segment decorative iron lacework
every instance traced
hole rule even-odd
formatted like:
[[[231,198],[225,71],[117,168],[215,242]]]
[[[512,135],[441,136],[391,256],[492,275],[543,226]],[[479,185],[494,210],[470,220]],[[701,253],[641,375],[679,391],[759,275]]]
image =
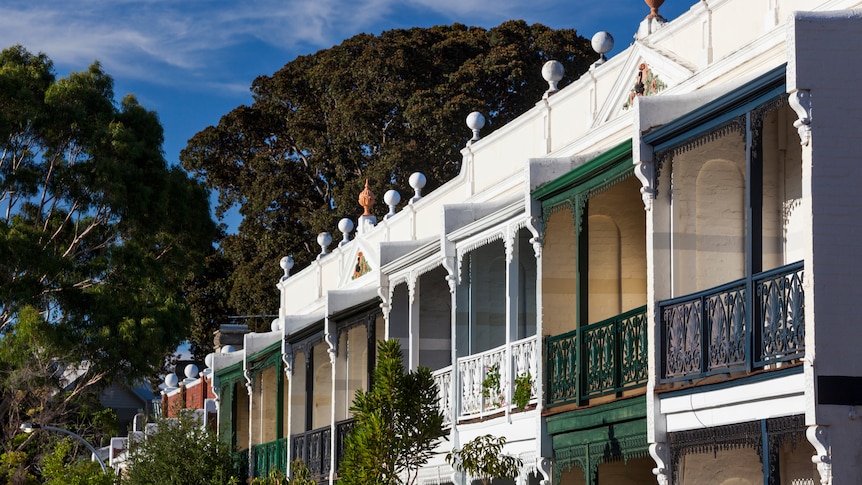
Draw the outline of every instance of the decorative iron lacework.
[[[613,393],[617,393],[647,384],[647,339],[646,306],[580,328],[580,342],[577,329],[546,339],[547,405],[551,406],[578,401],[586,401],[591,398]]]
[[[542,240],[546,238],[546,230],[550,216],[564,209],[572,210],[573,224],[578,234],[582,229],[583,212],[587,201],[591,198],[606,191],[630,177],[634,177],[634,172],[631,167],[630,158],[618,163],[613,168],[600,175],[580,184],[565,192],[549,199],[543,203],[542,228]]]
[[[658,151],[654,154],[655,174],[655,189],[657,194],[662,169],[666,162],[672,164],[675,157],[734,133],[744,137],[746,133],[746,120],[745,115],[741,115],[718,125],[712,129],[702,133],[696,134],[676,145]]]
[[[357,254],[357,259],[356,263],[354,267],[354,271],[351,279],[355,279],[360,277],[368,273],[371,269],[369,264],[365,256],[361,250]]]
[[[338,355],[342,332],[348,331],[353,328],[359,326],[364,326],[366,330],[366,337],[375,323],[378,316],[382,315],[382,312],[379,307],[376,307],[368,313],[364,315],[349,321],[343,324],[338,324],[336,327],[336,335],[334,352],[337,357]]]
[[[586,484],[593,485],[598,483],[598,468],[602,464],[650,457],[648,450],[649,445],[645,433],[631,436],[616,437],[609,441],[596,442],[580,444],[555,451],[555,458],[557,466],[554,467],[554,483],[561,483],[562,473],[576,467],[583,471]]]
[[[731,119],[702,134],[694,136],[676,145],[656,152],[654,156],[655,170],[655,189],[657,194],[661,171],[665,163],[671,163],[675,157],[696,148],[735,132],[745,137],[746,133],[746,119],[745,114]],[[768,101],[750,110],[751,115],[752,147],[753,151],[759,150],[762,143],[762,135],[763,121],[766,115],[788,105],[788,95],[784,94]]]
[[[706,290],[671,300],[659,302],[661,365],[659,380],[665,382],[697,379],[706,375],[736,371],[751,371],[778,362],[792,362],[804,356],[805,332],[804,309],[803,262],[797,262]],[[751,285],[754,297],[751,302],[754,321],[749,321],[747,289]]]
[[[716,458],[720,451],[748,448],[755,450],[762,463],[763,457],[763,433],[762,420],[743,423],[677,432],[668,434],[668,441],[671,451],[671,464],[674,485],[679,483],[676,476],[680,459],[685,455],[712,452]],[[778,460],[780,447],[789,440],[794,446],[798,443],[805,442],[805,430],[804,415],[766,419],[766,437],[768,446],[770,469],[769,484],[777,484],[779,476]]]

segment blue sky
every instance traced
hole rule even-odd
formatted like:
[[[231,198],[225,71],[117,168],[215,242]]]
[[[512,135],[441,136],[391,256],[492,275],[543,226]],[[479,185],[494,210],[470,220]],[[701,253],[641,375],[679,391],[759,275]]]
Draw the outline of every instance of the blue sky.
[[[54,62],[58,76],[85,69],[96,59],[115,80],[116,99],[132,92],[146,108],[157,112],[165,129],[165,156],[170,163],[178,163],[179,154],[191,136],[208,126],[217,124],[220,117],[241,104],[250,104],[249,86],[257,75],[271,74],[298,55],[309,54],[338,44],[345,39],[362,32],[377,34],[388,29],[458,23],[489,28],[513,18],[557,28],[573,28],[589,39],[597,31],[608,30],[617,41],[611,55],[629,45],[640,21],[650,11],[642,0],[366,0],[4,0],[0,6],[0,49],[19,43],[32,52],[45,52]],[[693,0],[668,0],[659,12],[671,20],[697,2]]]

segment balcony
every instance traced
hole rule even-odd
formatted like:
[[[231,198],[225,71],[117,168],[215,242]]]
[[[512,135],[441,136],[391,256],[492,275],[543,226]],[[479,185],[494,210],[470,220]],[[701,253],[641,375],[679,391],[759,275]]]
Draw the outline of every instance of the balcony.
[[[606,320],[546,339],[547,370],[548,374],[547,405],[551,406],[572,403],[584,403],[593,398],[618,393],[647,384],[647,342],[646,307],[641,307]]]
[[[529,375],[530,389],[529,404],[535,403],[537,399],[537,391],[536,380],[539,376],[538,362],[539,358],[538,338],[533,336],[480,353],[458,359],[456,364],[460,386],[458,397],[459,420],[464,420],[489,416],[509,409],[517,378]],[[450,401],[441,399],[442,410],[451,414]]]
[[[269,475],[270,471],[278,469],[287,474],[290,460],[300,459],[307,465],[313,478],[318,482],[328,480],[330,469],[331,429],[329,426],[269,442],[253,446],[251,459],[254,464],[254,477],[265,477]],[[336,468],[344,455],[344,442],[347,435],[353,427],[355,420],[351,419],[336,423]],[[247,460],[247,452],[243,451],[238,454],[239,460],[243,461]],[[288,447],[289,439],[291,444],[291,457],[288,461]]]
[[[661,357],[660,382],[688,381],[712,375],[754,371],[773,368],[804,357],[805,322],[804,317],[803,262],[798,262],[695,294],[659,303],[661,338]]]
[[[287,445],[288,443],[286,437],[278,440],[253,446],[252,451],[252,459],[254,463],[254,475],[257,477],[264,477],[268,476],[271,470],[277,470],[287,473]]]
[[[318,481],[328,480],[331,463],[331,426],[322,428],[291,436],[291,460],[301,459],[309,469],[312,478]],[[344,454],[345,440],[356,420],[349,419],[335,423],[336,440],[335,447],[336,459],[335,463],[336,471]]]

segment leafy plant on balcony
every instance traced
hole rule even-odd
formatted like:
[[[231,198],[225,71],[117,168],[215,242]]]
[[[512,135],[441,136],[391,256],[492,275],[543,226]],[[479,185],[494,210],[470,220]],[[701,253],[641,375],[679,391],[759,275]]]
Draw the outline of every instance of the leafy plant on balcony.
[[[515,380],[515,385],[512,399],[513,403],[516,407],[524,409],[529,403],[531,399],[533,382],[532,375],[528,372],[519,375]]]
[[[291,478],[286,477],[282,471],[277,469],[271,470],[269,476],[265,477],[259,477],[252,480],[251,485],[316,485],[316,482],[311,478],[311,474],[305,463],[299,459],[295,459],[290,463],[291,473]]]
[[[485,400],[489,403],[491,407],[500,407],[504,402],[504,398],[501,387],[501,378],[499,368],[499,364],[493,364],[493,365],[485,369],[485,376],[482,382],[482,394]]]
[[[513,456],[503,454],[503,448],[506,442],[505,437],[495,437],[487,433],[468,442],[459,450],[454,450],[446,455],[446,461],[458,472],[468,474],[471,478],[480,479],[484,485],[490,485],[494,478],[509,480],[515,480],[520,473],[520,469],[523,464],[522,460]]]

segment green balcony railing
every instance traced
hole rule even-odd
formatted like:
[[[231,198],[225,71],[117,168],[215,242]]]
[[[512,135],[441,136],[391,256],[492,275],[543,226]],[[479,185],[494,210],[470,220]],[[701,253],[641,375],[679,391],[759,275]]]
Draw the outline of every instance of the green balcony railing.
[[[661,334],[661,366],[659,380],[665,382],[691,380],[714,374],[726,374],[734,372],[751,372],[779,362],[788,362],[804,357],[805,322],[804,317],[803,262],[798,262],[701,292],[658,303]]]
[[[546,402],[550,406],[574,402],[584,402],[592,398],[615,393],[645,385],[647,380],[647,340],[646,307],[644,306],[603,321],[585,326],[563,334],[546,338],[546,351],[547,384]]]
[[[288,438],[284,438],[253,446],[252,452],[254,463],[254,477],[267,477],[272,470],[280,470],[287,475],[287,460]]]

